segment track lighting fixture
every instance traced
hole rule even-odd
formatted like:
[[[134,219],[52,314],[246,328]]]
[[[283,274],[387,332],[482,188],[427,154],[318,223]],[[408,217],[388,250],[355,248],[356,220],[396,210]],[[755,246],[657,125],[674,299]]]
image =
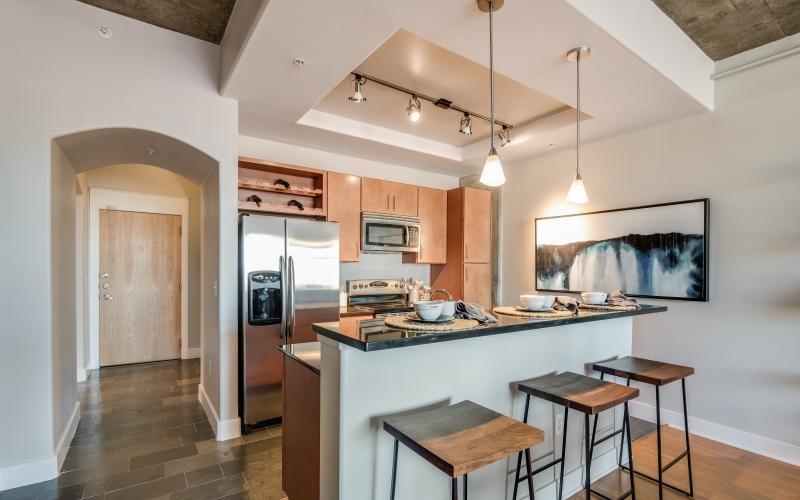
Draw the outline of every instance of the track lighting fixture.
[[[505,147],[507,145],[511,143],[510,136],[510,131],[507,126],[503,126],[501,131],[497,135],[501,147]]]
[[[566,202],[578,204],[585,204],[589,201],[582,178],[580,167],[580,124],[581,120],[580,103],[580,61],[588,58],[590,54],[590,47],[577,47],[572,49],[568,52],[566,57],[568,61],[576,63],[576,157],[576,171],[575,176],[567,195],[565,199]]]
[[[463,117],[461,118],[459,132],[465,135],[472,135],[472,123],[470,115],[468,113],[464,113]]]
[[[411,122],[416,122],[420,119],[421,115],[421,103],[417,96],[413,95],[409,100],[408,108],[405,108]]]
[[[366,99],[361,92],[361,86],[365,84],[367,80],[362,76],[358,75],[354,75],[354,91],[352,95],[348,99],[352,102],[359,103],[366,102]]]
[[[488,186],[494,187],[503,185],[506,181],[501,162],[495,148],[494,115],[494,105],[495,101],[493,59],[493,13],[496,7],[498,8],[502,6],[502,0],[477,0],[479,8],[482,10],[486,9],[489,13],[489,52],[490,74],[490,149],[482,172],[480,178],[480,182]]]

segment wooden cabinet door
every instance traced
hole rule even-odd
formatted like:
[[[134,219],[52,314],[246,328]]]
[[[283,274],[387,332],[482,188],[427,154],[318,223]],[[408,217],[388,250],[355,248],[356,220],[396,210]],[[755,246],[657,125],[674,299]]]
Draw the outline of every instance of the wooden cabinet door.
[[[468,302],[477,303],[481,305],[489,312],[491,311],[492,301],[491,290],[491,264],[486,264],[465,263],[464,266],[464,280],[463,301]]]
[[[491,263],[491,191],[471,188],[464,188],[464,262],[473,263]]]
[[[366,178],[361,179],[361,210],[367,212],[388,213],[392,213],[392,201],[391,182],[376,179]]]
[[[417,255],[417,263],[445,264],[446,260],[447,246],[447,192],[439,189],[420,187],[418,194],[418,213],[421,225],[420,238],[420,251]]]
[[[418,186],[399,183],[391,183],[391,211],[395,214],[409,216],[418,216]]]
[[[357,262],[360,258],[360,223],[361,201],[361,177],[349,175],[328,171],[327,216],[328,221],[339,222],[340,262]]]

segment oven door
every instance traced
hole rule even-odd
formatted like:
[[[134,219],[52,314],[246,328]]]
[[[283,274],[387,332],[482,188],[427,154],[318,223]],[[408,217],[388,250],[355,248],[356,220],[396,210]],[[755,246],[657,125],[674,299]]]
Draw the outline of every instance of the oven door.
[[[363,213],[362,218],[362,229],[361,234],[362,250],[367,251],[392,252],[419,252],[419,219],[411,217],[388,216],[380,214]]]

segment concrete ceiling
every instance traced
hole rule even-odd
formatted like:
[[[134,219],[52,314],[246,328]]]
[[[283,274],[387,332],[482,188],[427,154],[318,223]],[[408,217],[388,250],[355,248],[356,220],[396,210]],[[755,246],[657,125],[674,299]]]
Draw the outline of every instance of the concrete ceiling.
[[[406,97],[384,95],[373,82],[367,85],[368,105],[357,111],[346,99],[350,71],[370,68],[387,74],[374,75],[409,87],[428,86],[433,96],[453,98],[487,112],[488,19],[473,0],[408,0],[401,2],[365,0],[342,0],[335,2],[316,0],[262,0],[259,12],[242,22],[243,9],[235,9],[224,44],[221,95],[238,100],[240,134],[457,176],[479,172],[489,146],[483,130],[470,143],[457,136],[457,113],[426,107],[426,113],[441,112],[441,123],[429,129],[403,123]],[[582,111],[588,116],[581,133],[586,142],[704,112],[713,107],[713,62],[652,2],[624,2],[610,10],[595,0],[508,0],[495,17],[495,65],[498,81],[509,86],[497,95],[499,118],[510,121],[545,115],[514,129],[511,144],[499,151],[503,162],[511,163],[556,150],[575,147],[575,65],[564,60],[565,53],[576,45],[590,45],[593,56],[582,64]],[[446,69],[433,67],[415,68],[412,54],[397,53],[385,59],[380,54],[392,48],[394,37],[414,39],[409,47],[424,47],[425,58],[458,62],[454,70],[463,77],[448,79]],[[304,66],[291,64],[294,58],[304,58]],[[240,47],[227,42],[231,40],[243,40]]]
[[[710,58],[717,61],[800,32],[800,0],[653,0],[657,6],[673,20]]]
[[[220,44],[233,9],[236,0],[77,0],[84,3],[150,24],[174,31],[216,44]]]

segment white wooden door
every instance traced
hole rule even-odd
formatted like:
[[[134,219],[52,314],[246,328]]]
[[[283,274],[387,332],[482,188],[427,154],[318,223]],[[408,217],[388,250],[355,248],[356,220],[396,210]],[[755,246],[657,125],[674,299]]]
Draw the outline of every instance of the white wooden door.
[[[110,210],[100,210],[99,252],[100,272],[99,286],[100,316],[100,366],[106,366],[180,358],[180,333],[181,216]]]

